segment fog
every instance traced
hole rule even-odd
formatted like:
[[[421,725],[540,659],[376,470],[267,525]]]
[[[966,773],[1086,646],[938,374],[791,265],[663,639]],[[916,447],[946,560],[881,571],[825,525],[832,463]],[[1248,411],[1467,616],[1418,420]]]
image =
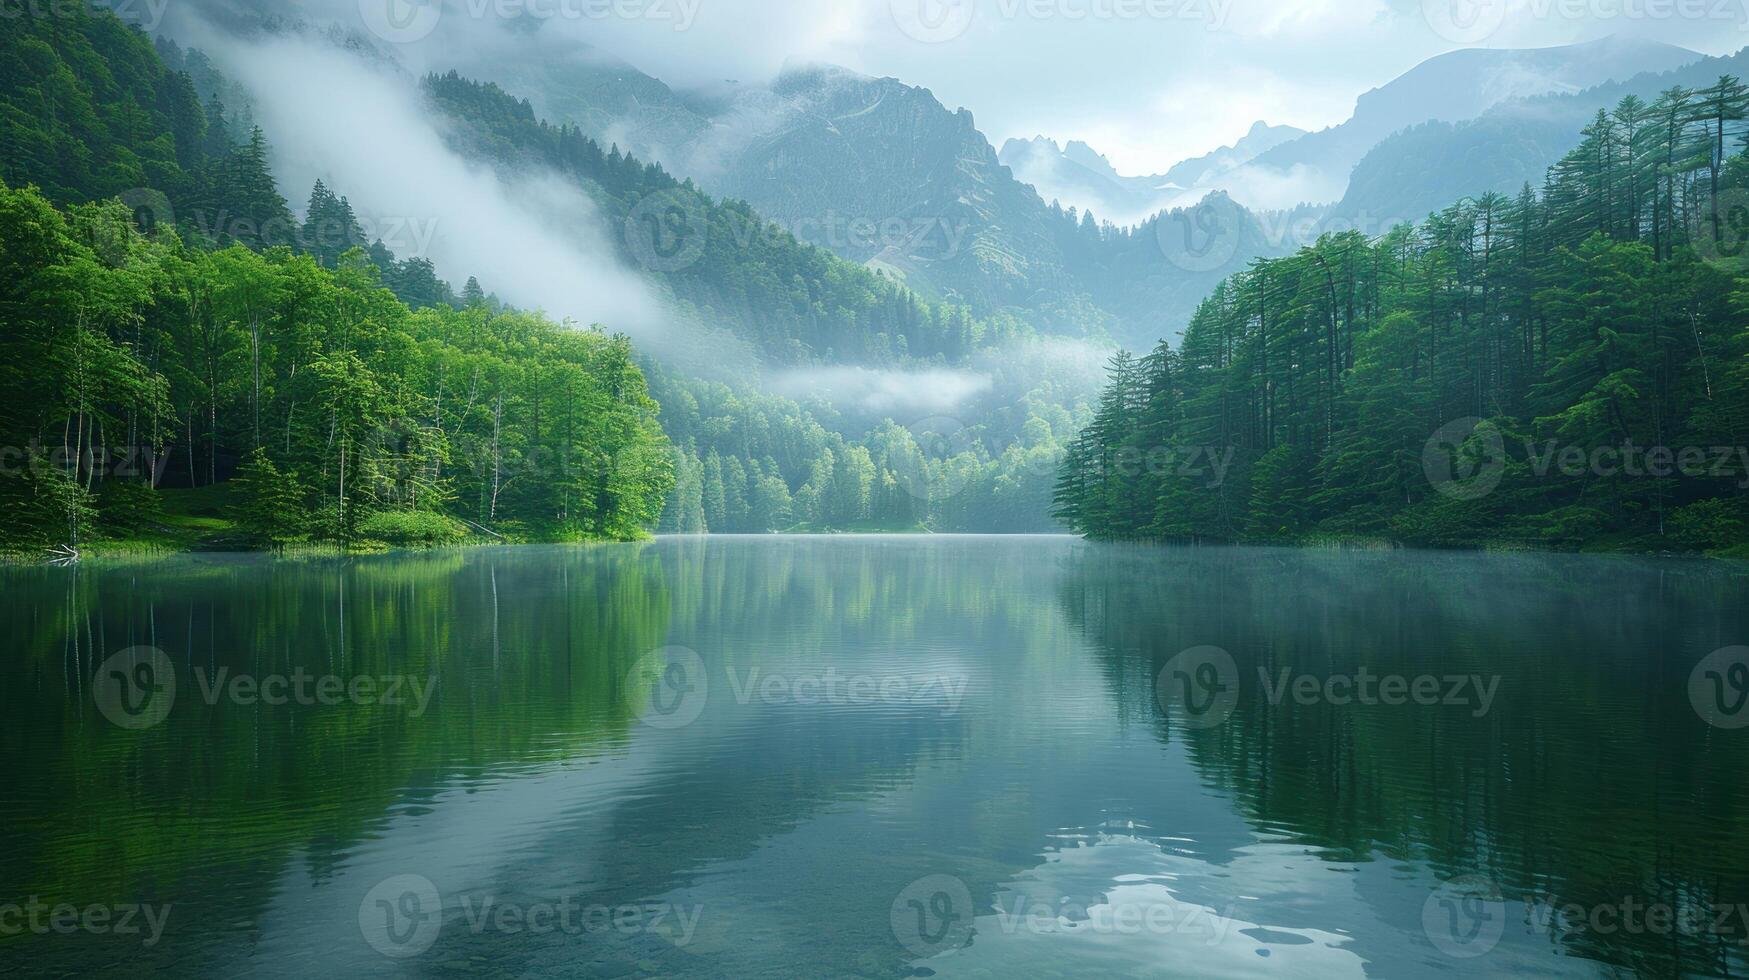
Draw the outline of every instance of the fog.
[[[1289,210],[1303,204],[1332,205],[1344,198],[1349,182],[1348,173],[1332,174],[1312,165],[1296,164],[1289,170],[1251,163],[1207,178],[1167,201],[1167,208],[1193,207],[1213,191],[1223,191],[1236,202],[1253,211]]]
[[[848,416],[888,416],[907,420],[954,413],[970,398],[990,389],[993,380],[986,374],[952,369],[890,370],[848,366],[795,369],[774,374],[767,383],[772,392],[800,402],[820,397]]]
[[[511,304],[583,324],[600,324],[647,341],[658,339],[665,319],[660,301],[646,282],[619,262],[607,236],[614,231],[577,184],[545,172],[506,178],[453,152],[422,100],[416,76],[315,35],[236,37],[204,20],[188,18],[172,23],[177,39],[205,51],[222,70],[251,93],[255,118],[268,134],[280,191],[300,209],[316,179],[353,201],[377,228],[421,228],[420,234],[389,243],[393,248],[422,247],[440,276],[458,286],[471,276]]]

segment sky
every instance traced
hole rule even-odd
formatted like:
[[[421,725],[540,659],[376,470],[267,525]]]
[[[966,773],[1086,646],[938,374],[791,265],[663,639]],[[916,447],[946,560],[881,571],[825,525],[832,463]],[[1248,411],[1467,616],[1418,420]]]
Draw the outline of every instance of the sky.
[[[1128,174],[1152,173],[1236,140],[1257,120],[1314,130],[1345,121],[1359,95],[1442,53],[1466,46],[1540,47],[1624,34],[1674,43],[1708,54],[1725,54],[1749,45],[1749,0],[297,0],[304,9],[331,7],[393,35],[403,52],[435,68],[448,44],[487,43],[510,28],[575,38],[622,58],[678,88],[768,81],[789,61],[823,61],[929,88],[949,108],[969,108],[991,143],[1036,135],[1087,141]],[[418,5],[444,3],[442,16],[432,17]]]

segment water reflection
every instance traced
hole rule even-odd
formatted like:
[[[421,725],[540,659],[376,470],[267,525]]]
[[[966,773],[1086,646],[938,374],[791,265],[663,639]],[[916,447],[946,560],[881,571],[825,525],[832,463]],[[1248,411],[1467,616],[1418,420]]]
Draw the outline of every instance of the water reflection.
[[[1728,910],[1749,899],[1749,840],[1739,806],[1749,735],[1706,723],[1689,700],[1689,676],[1702,657],[1749,637],[1749,578],[1733,566],[1586,558],[1125,548],[1054,539],[673,539],[636,547],[506,549],[303,564],[203,558],[145,567],[0,571],[8,793],[0,808],[16,843],[0,855],[0,927],[6,905],[172,905],[160,942],[88,928],[0,934],[0,967],[269,975],[322,971],[550,975],[1072,975],[1097,970],[1155,975],[1399,975],[1427,970],[1726,974],[1745,969],[1743,929],[1605,928],[1570,915],[1633,904]],[[136,729],[111,722],[103,687],[139,678],[137,653],[111,683],[108,660],[134,649],[161,650],[173,666],[174,703],[158,723]],[[1219,725],[1160,705],[1160,677],[1187,649],[1219,650],[1234,691]],[[1430,704],[1381,702],[1381,678],[1442,680]],[[1372,702],[1328,681],[1372,677]]]

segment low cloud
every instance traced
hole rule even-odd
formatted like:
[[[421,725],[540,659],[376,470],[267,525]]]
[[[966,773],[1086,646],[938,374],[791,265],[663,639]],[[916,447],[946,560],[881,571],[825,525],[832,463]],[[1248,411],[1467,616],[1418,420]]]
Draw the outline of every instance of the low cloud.
[[[223,70],[251,93],[255,118],[268,134],[281,190],[298,208],[318,178],[365,213],[434,229],[424,250],[440,275],[458,286],[471,276],[514,305],[647,338],[659,332],[663,306],[646,282],[620,263],[609,240],[609,224],[577,184],[550,173],[533,173],[507,178],[452,151],[425,103],[416,77],[315,36],[259,35],[244,40],[196,20],[179,25],[184,40],[205,50]]]
[[[775,393],[794,400],[823,399],[844,413],[905,419],[952,414],[972,398],[990,389],[993,380],[988,375],[952,369],[895,370],[845,366],[795,369],[772,374],[766,386]]]

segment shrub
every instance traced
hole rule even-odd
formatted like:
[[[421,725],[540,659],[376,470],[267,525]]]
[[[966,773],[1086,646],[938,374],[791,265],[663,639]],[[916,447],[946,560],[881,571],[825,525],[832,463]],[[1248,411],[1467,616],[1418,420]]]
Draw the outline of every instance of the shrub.
[[[16,473],[0,474],[0,537],[15,544],[47,544],[70,543],[79,539],[92,523],[94,516],[91,496],[44,455],[34,453]]]
[[[231,509],[231,516],[240,531],[255,541],[277,547],[298,539],[306,533],[308,521],[303,502],[303,494],[295,480],[281,473],[264,450],[257,448],[245,461],[238,474],[236,499]]]
[[[164,520],[163,502],[157,491],[144,482],[129,479],[107,480],[102,486],[97,497],[98,523],[106,531],[113,534],[135,533],[162,525]]]
[[[444,515],[426,511],[379,511],[368,516],[359,525],[359,534],[363,537],[382,541],[392,545],[432,545],[451,544],[464,540],[468,535],[467,529],[457,521]]]
[[[1733,502],[1715,498],[1692,504],[1673,513],[1670,522],[1671,535],[1685,546],[1699,550],[1715,550],[1745,543],[1746,529],[1742,507]]]

